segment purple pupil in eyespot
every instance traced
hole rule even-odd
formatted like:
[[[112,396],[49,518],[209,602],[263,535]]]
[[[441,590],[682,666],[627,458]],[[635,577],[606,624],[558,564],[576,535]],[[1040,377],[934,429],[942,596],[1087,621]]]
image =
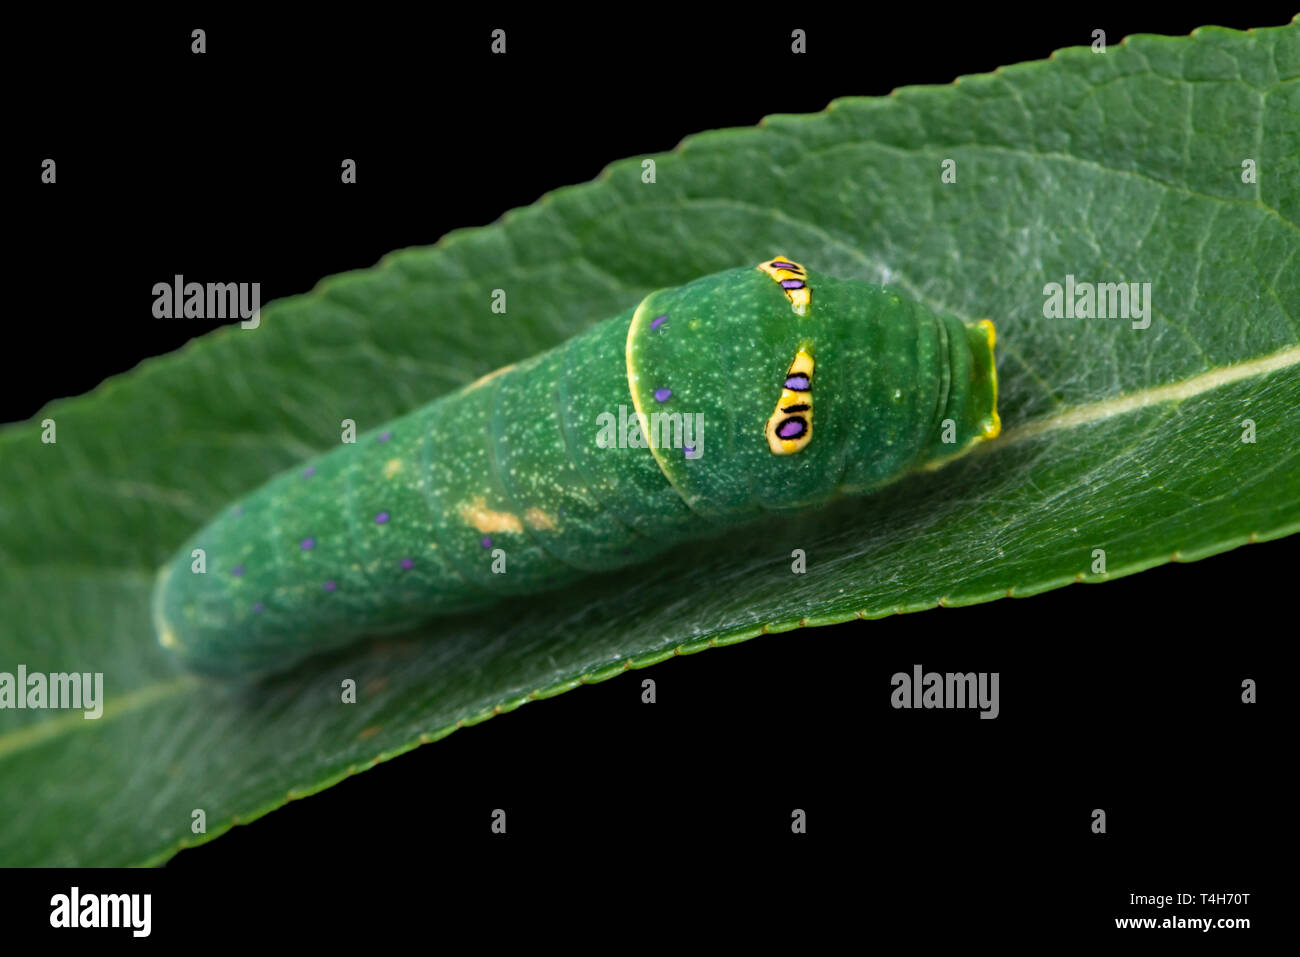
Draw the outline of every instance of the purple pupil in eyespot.
[[[778,436],[783,439],[792,439],[801,436],[807,428],[801,418],[791,417],[782,422],[777,431]]]

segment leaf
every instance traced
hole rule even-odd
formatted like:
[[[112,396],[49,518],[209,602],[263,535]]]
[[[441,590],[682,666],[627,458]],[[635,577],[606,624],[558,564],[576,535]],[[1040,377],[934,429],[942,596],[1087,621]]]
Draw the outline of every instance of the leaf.
[[[771,116],[758,128],[702,133],[657,159],[657,183],[642,184],[640,158],[614,164],[596,182],[560,190],[486,228],[461,231],[265,308],[260,330],[225,329],[0,433],[0,659],[38,671],[103,671],[107,706],[97,722],[70,711],[0,712],[0,860],[8,864],[148,864],[401,752],[531,701],[670,657],[796,627],[1033,593],[1209,555],[1300,528],[1300,289],[1300,27],[1246,33],[1207,27],[1188,38],[1136,37],[1100,56],[1082,48],[943,87],[901,89],[888,98],[839,100],[817,116]],[[196,526],[280,469],[331,445],[345,416],[367,429],[496,367],[554,344],[653,290],[780,252],[837,275],[876,281],[959,317],[997,320],[1004,436],[977,455],[777,528],[752,528],[649,566],[487,615],[437,621],[413,634],[371,642],[263,683],[210,681],[184,673],[156,647],[147,610],[153,571]],[[1151,325],[1137,330],[1128,319],[1047,319],[1043,286],[1070,276],[1082,282],[1151,282]],[[509,290],[509,321],[479,321],[495,288]],[[337,704],[342,678],[358,680],[358,704]],[[809,574],[790,575],[792,548],[808,551]],[[57,420],[58,444],[41,444],[39,419]],[[207,812],[207,835],[190,834],[191,809]],[[1258,184],[1242,182],[1244,160],[1257,166]],[[1245,418],[1255,422],[1256,442],[1242,442]],[[958,181],[940,182],[950,158]]]

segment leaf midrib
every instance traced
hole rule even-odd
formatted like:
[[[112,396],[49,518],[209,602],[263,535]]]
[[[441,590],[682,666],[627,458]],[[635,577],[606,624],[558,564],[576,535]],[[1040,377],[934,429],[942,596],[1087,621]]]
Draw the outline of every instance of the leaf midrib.
[[[1169,402],[1179,402],[1247,378],[1263,375],[1300,364],[1300,344],[1256,359],[1214,368],[1186,379],[1091,403],[1074,406],[1050,415],[1035,418],[1005,432],[997,439],[975,448],[983,454],[1052,432],[1084,425]]]

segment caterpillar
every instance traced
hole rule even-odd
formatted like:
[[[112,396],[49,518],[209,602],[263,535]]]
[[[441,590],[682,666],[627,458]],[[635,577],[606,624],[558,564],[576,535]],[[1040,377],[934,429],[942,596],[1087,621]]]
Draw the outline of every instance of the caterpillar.
[[[814,507],[840,494],[867,494],[917,469],[935,466],[999,434],[993,322],[965,323],[869,283],[813,273],[784,256],[653,292],[636,305],[542,354],[502,369],[273,478],[220,512],[159,570],[152,599],[157,640],[195,670],[218,673],[276,670],[364,635],[411,626],[431,617],[481,608],[503,597],[553,589],[593,572],[642,562],[672,546],[771,513]]]

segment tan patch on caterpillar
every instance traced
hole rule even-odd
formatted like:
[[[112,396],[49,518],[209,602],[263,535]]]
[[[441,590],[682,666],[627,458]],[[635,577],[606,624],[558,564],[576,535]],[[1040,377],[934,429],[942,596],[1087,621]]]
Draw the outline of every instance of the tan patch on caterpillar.
[[[386,478],[392,478],[403,470],[403,464],[401,460],[395,458],[387,462],[384,469],[384,474]]]
[[[484,497],[478,496],[470,501],[460,505],[457,510],[463,520],[482,533],[520,533],[524,530],[518,516],[512,513],[495,511],[488,509]]]
[[[532,507],[526,511],[524,516],[525,520],[530,527],[546,530],[554,530],[556,527],[553,518],[538,507]]]

